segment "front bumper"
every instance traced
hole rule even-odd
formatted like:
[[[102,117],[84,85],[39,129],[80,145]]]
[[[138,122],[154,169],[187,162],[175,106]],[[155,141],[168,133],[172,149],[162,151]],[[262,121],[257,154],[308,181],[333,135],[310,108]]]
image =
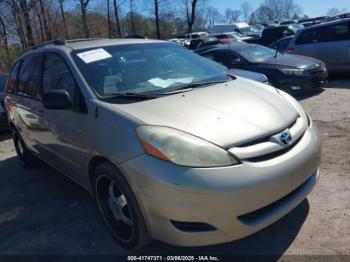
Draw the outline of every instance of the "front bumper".
[[[277,84],[276,82],[276,87],[281,89],[289,93],[296,94],[306,94],[316,92],[320,90],[327,82],[328,76],[328,72],[323,72],[313,76],[293,77],[283,77]],[[300,87],[297,90],[296,87]]]
[[[300,141],[288,152],[275,158],[261,162],[244,162],[240,165],[236,166],[217,168],[185,168],[144,155],[137,157],[122,164],[121,168],[132,186],[145,218],[150,234],[157,239],[172,244],[184,246],[194,246],[215,244],[232,241],[246,236],[258,231],[281,218],[302,202],[315,185],[319,175],[320,153],[320,143],[317,129],[313,126],[308,128]],[[201,230],[197,229],[185,230],[175,227],[171,221],[176,221],[190,225],[210,225],[213,230]]]

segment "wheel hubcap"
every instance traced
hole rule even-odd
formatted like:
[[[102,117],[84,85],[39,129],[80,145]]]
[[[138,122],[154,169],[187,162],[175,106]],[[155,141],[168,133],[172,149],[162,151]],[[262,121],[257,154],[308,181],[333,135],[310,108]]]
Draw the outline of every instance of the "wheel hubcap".
[[[133,237],[135,228],[133,216],[130,205],[127,200],[126,196],[118,185],[110,178],[107,176],[103,175],[98,178],[97,183],[97,198],[99,207],[102,215],[107,225],[115,236],[117,238],[121,241],[126,243],[130,241]]]
[[[133,223],[130,217],[130,213],[129,213],[127,205],[127,201],[124,195],[122,194],[118,196],[115,196],[114,183],[115,182],[111,181],[109,186],[109,190],[108,205],[112,212],[114,217],[118,222],[122,222],[126,224],[127,225],[132,226]]]

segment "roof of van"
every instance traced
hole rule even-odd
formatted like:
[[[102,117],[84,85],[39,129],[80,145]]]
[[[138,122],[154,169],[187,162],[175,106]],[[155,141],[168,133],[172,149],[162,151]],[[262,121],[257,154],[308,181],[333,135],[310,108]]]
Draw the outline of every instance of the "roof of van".
[[[122,45],[129,44],[135,44],[158,43],[168,43],[167,41],[155,40],[144,39],[134,38],[125,38],[111,39],[97,38],[95,39],[82,39],[68,40],[64,40],[58,39],[42,43],[38,45],[33,47],[30,51],[36,50],[40,50],[42,48],[57,48],[61,49],[64,48],[68,48],[72,50],[76,50],[94,48],[106,46]]]

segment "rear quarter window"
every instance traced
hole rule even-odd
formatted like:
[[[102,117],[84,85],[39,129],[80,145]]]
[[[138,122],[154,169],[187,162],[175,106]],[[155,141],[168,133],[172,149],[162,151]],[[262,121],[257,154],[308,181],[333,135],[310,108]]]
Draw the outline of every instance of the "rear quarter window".
[[[27,96],[40,98],[42,93],[41,86],[41,77],[42,59],[42,55],[32,55],[25,58],[21,66],[20,73],[18,79],[18,89],[17,93],[23,95]]]
[[[347,23],[341,23],[328,26],[323,28],[324,32],[323,36],[321,39],[322,42],[337,41],[350,40],[350,22],[345,22]]]
[[[313,28],[314,29],[309,29],[305,30],[302,32],[300,34],[297,38],[295,42],[296,45],[302,45],[306,44],[315,43],[319,42],[318,36],[318,32],[317,29]]]
[[[0,77],[0,92],[3,92],[4,91],[7,79],[7,76],[5,75],[1,76]]]
[[[18,61],[12,68],[11,72],[8,79],[7,86],[7,93],[15,94],[17,91],[17,78],[20,67],[20,61]]]

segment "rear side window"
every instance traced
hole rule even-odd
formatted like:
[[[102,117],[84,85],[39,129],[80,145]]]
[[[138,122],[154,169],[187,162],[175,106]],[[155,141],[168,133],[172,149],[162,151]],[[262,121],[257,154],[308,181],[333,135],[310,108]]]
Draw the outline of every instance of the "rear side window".
[[[284,39],[280,41],[279,44],[278,48],[280,52],[282,52],[286,51],[287,48],[291,40],[292,39]],[[277,49],[277,46],[276,47]]]
[[[41,77],[42,59],[42,55],[34,55],[27,57],[23,60],[18,79],[18,94],[32,97],[41,98],[42,91],[41,90]]]
[[[333,41],[337,41],[350,40],[350,22],[346,22],[348,23],[343,23],[339,24],[331,25],[324,28],[324,34],[321,40],[323,42]]]
[[[340,23],[309,29],[302,32],[296,41],[296,45],[325,42],[330,42],[339,41],[350,40],[350,22],[346,22],[344,23]]]
[[[20,61],[18,61],[13,67],[8,80],[7,87],[7,92],[13,94],[17,92],[17,78],[20,66]]]
[[[44,92],[55,89],[63,89],[67,91],[73,100],[76,96],[76,86],[74,78],[66,65],[64,61],[59,55],[53,54],[46,54],[45,57],[43,77],[43,88]]]
[[[296,40],[295,44],[297,45],[301,45],[306,44],[315,43],[319,42],[318,32],[319,31],[315,28],[312,29],[304,30],[299,36]]]

